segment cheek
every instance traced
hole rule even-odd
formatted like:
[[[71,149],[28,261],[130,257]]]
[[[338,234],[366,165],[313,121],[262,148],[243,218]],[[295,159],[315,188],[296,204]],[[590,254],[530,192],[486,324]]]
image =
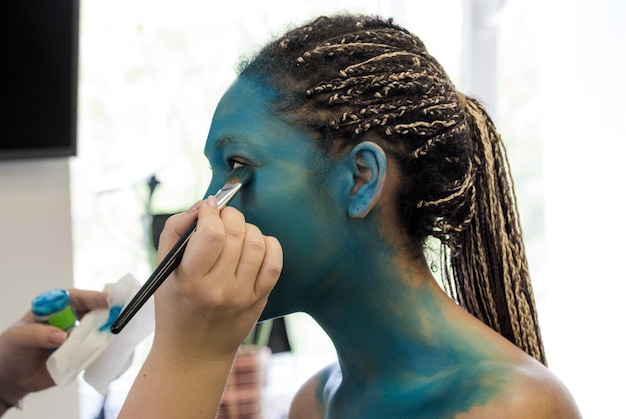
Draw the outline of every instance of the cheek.
[[[250,221],[256,223],[264,233],[274,236],[278,239],[283,249],[284,263],[280,279],[272,294],[267,310],[271,317],[304,310],[308,303],[317,293],[321,283],[324,279],[324,273],[329,271],[329,266],[336,263],[333,259],[340,253],[335,247],[331,226],[326,215],[314,210],[313,206],[307,206],[306,196],[301,195],[280,205],[276,206],[268,213],[251,214]]]
[[[309,194],[298,192],[285,195],[265,193],[262,200],[256,200],[259,205],[251,205],[245,209],[246,218],[252,223],[257,225],[262,230],[264,234],[276,236],[284,245],[295,246],[300,242],[314,240],[326,218],[324,214],[326,210],[319,205],[319,200]]]
[[[254,196],[244,207],[244,212],[248,221],[258,226],[264,234],[277,237],[283,247],[285,262],[285,268],[290,272],[307,270],[311,271],[322,262],[328,260],[328,253],[336,247],[337,217],[340,213],[340,209],[330,201],[328,195],[325,190],[312,187],[287,188],[288,184],[284,184],[275,190],[255,191]]]

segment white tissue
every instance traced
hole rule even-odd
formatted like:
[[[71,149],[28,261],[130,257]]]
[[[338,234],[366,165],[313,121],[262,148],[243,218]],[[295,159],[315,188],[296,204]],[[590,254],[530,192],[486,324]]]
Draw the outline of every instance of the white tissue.
[[[130,365],[135,348],[141,341],[154,331],[154,307],[152,298],[143,306],[118,335],[110,333],[110,313],[117,311],[127,304],[140,288],[139,282],[131,275],[125,275],[118,282],[106,285],[104,290],[108,295],[109,309],[94,310],[86,314],[71,332],[68,338],[48,359],[46,365],[51,376],[57,385],[61,386],[69,384],[84,370],[84,380],[101,394],[105,394],[111,382],[125,371]]]

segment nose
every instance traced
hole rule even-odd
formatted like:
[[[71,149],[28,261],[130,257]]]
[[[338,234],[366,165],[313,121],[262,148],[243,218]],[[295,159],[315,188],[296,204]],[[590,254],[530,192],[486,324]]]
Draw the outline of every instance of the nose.
[[[214,195],[218,192],[221,186],[215,179],[212,179],[209,186],[208,187],[204,196],[204,199],[208,198],[209,196]]]

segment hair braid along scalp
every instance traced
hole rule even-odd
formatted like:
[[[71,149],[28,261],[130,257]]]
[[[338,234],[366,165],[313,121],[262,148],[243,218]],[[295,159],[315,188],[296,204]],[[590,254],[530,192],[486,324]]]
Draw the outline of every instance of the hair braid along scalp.
[[[254,59],[243,66],[241,73],[273,87],[277,92],[276,108],[291,115],[297,123],[311,132],[323,150],[333,153],[351,147],[367,138],[376,142],[399,163],[403,181],[398,193],[397,210],[399,226],[413,240],[413,257],[422,257],[425,240],[431,236],[440,240],[444,248],[443,259],[450,295],[468,311],[541,362],[546,363],[537,318],[509,167],[504,146],[484,108],[475,100],[458,93],[442,67],[427,51],[420,39],[388,20],[371,17],[341,15],[319,18],[287,33],[281,38],[265,46]]]

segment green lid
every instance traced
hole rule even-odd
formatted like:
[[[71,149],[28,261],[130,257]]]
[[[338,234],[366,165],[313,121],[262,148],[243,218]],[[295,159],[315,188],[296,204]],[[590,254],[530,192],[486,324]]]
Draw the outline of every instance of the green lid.
[[[76,317],[72,308],[70,304],[62,310],[49,316],[48,319],[48,323],[53,326],[57,327],[64,330],[67,330],[73,327],[76,323]]]

